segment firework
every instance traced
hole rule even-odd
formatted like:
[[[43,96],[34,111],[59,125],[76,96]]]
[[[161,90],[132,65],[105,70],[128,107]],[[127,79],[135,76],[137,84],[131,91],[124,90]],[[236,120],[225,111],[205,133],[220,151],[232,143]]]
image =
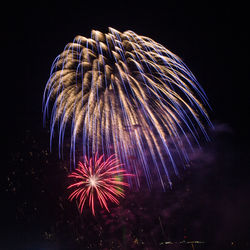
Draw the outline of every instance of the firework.
[[[126,170],[121,169],[122,163],[121,165],[119,161],[113,154],[106,160],[104,160],[104,154],[98,158],[96,152],[95,157],[88,159],[85,155],[85,162],[83,163],[79,162],[78,167],[68,177],[73,178],[77,181],[68,187],[68,189],[74,188],[75,190],[70,194],[69,198],[72,202],[73,199],[79,199],[78,207],[81,213],[82,213],[84,205],[87,200],[92,211],[93,215],[95,215],[95,208],[94,203],[97,198],[100,205],[108,211],[109,211],[107,202],[108,200],[114,203],[119,204],[118,197],[124,197],[124,193],[123,186],[128,186],[130,185],[123,180],[125,176],[131,176],[131,174],[126,174]]]
[[[132,31],[126,31],[122,33],[110,27],[109,32],[105,34],[95,30],[91,31],[91,38],[77,36],[54,61],[51,70],[51,74],[45,89],[43,101],[44,118],[51,111],[50,127],[51,133],[51,142],[54,132],[56,123],[58,123],[59,155],[61,154],[66,126],[71,132],[71,154],[73,162],[76,161],[75,150],[81,148],[82,154],[90,157],[97,152],[107,155],[115,153],[124,164],[128,171],[138,176],[143,172],[149,186],[151,185],[153,176],[158,176],[162,186],[171,185],[171,174],[180,175],[176,163],[176,157],[180,158],[183,163],[188,161],[188,153],[185,144],[192,149],[194,142],[198,143],[200,134],[209,139],[203,124],[211,124],[204,106],[208,105],[206,95],[194,76],[180,58],[160,44],[147,37],[138,35]],[[54,104],[50,109],[49,103]],[[140,185],[138,178],[136,183]]]

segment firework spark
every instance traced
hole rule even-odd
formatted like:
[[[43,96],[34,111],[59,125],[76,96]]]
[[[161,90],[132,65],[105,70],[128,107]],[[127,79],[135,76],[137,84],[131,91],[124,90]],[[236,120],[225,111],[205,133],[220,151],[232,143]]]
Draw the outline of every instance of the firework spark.
[[[81,213],[82,213],[84,205],[87,200],[92,211],[93,215],[95,215],[95,208],[94,203],[97,198],[102,208],[105,208],[108,212],[109,210],[107,202],[108,200],[114,203],[119,204],[118,198],[124,196],[123,186],[130,186],[122,179],[126,176],[131,176],[131,174],[127,174],[125,169],[120,169],[122,165],[116,157],[112,155],[106,160],[104,160],[104,155],[100,156],[98,160],[96,152],[95,157],[88,159],[85,155],[85,162],[83,163],[79,162],[78,168],[76,168],[74,172],[69,175],[70,178],[73,178],[77,181],[69,186],[68,185],[68,189],[74,188],[75,190],[70,194],[69,198],[72,202],[73,199],[79,199],[78,207]]]
[[[77,36],[72,43],[68,44],[63,51],[55,60],[51,69],[51,75],[47,83],[44,94],[43,103],[44,118],[51,109],[51,142],[54,132],[55,124],[58,123],[59,131],[59,156],[61,153],[65,131],[68,123],[71,128],[71,154],[75,163],[76,145],[83,150],[82,154],[89,158],[97,152],[107,155],[115,153],[128,169],[128,171],[138,176],[141,169],[144,173],[148,184],[151,187],[153,175],[158,177],[164,189],[167,184],[171,185],[171,174],[180,175],[176,163],[176,154],[183,163],[188,162],[187,148],[182,145],[188,145],[192,150],[193,142],[199,143],[198,137],[202,133],[205,138],[209,139],[203,124],[211,124],[203,104],[208,105],[206,95],[194,76],[180,58],[160,44],[147,37],[138,35],[132,31],[126,31],[122,33],[110,27],[109,32],[105,34],[95,30],[91,31],[91,38]],[[53,107],[48,107],[52,101]],[[137,178],[137,185],[141,185]]]

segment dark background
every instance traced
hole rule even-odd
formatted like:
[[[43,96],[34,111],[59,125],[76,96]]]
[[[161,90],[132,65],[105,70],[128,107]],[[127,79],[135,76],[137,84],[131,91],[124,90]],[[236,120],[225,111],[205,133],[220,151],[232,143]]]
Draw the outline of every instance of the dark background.
[[[196,240],[206,242],[194,247],[198,249],[250,249],[249,231],[249,168],[250,164],[249,135],[249,87],[247,27],[247,8],[238,2],[214,3],[210,1],[198,4],[193,2],[165,1],[164,5],[157,2],[145,2],[141,5],[125,1],[114,4],[93,2],[86,3],[61,2],[50,4],[20,4],[10,3],[2,8],[1,23],[3,28],[1,32],[2,50],[2,102],[3,146],[7,151],[2,170],[1,178],[2,216],[0,249],[62,249],[91,248],[95,249],[142,248],[149,249],[168,248],[161,242],[176,242]],[[212,133],[213,140],[209,145],[205,145],[202,157],[206,158],[203,168],[196,169],[198,164],[194,162],[194,168],[187,172],[187,176],[171,191],[156,194],[131,192],[118,210],[116,207],[110,215],[100,213],[95,219],[87,213],[80,217],[74,204],[68,202],[65,190],[67,170],[63,161],[59,160],[56,147],[50,154],[48,128],[42,127],[42,96],[53,60],[78,33],[89,38],[91,29],[96,29],[106,33],[108,26],[123,31],[130,29],[139,34],[151,37],[181,57],[194,74],[207,93],[212,109],[209,113],[216,129]],[[190,245],[175,244],[168,249],[192,249]]]

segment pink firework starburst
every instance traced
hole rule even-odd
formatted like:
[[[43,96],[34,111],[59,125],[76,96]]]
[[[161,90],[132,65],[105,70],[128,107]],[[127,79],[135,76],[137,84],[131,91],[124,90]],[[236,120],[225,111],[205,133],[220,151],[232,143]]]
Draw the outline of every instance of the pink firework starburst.
[[[107,202],[109,200],[114,203],[119,204],[119,200],[116,198],[124,197],[124,192],[121,186],[130,186],[127,182],[123,181],[123,176],[132,176],[131,174],[127,174],[125,169],[121,169],[122,165],[113,153],[107,160],[104,160],[104,154],[98,158],[96,153],[95,157],[88,159],[85,155],[85,163],[79,162],[78,167],[67,177],[74,178],[76,182],[67,187],[69,189],[73,188],[75,189],[69,196],[69,200],[78,199],[79,201],[78,206],[81,213],[82,213],[84,205],[87,199],[92,211],[93,215],[95,215],[95,205],[94,207],[95,200],[98,200],[102,208],[104,207],[108,212],[109,210]]]

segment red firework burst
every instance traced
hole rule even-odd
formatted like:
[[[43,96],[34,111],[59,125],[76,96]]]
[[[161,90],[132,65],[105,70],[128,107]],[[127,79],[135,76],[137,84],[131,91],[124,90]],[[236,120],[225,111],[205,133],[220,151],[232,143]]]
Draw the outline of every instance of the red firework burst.
[[[124,197],[124,192],[121,186],[130,186],[127,182],[122,181],[124,176],[132,176],[131,174],[127,174],[125,169],[120,169],[122,165],[116,157],[112,155],[106,160],[103,159],[104,155],[100,156],[98,160],[96,153],[95,157],[88,159],[85,155],[85,163],[79,162],[78,167],[67,177],[74,178],[76,182],[67,187],[68,189],[72,188],[76,189],[69,195],[69,200],[71,201],[74,199],[79,199],[78,207],[81,213],[82,213],[84,205],[87,200],[92,210],[93,215],[95,215],[95,209],[94,202],[97,198],[102,208],[104,207],[109,212],[107,201],[109,200],[114,203],[119,204],[118,197]]]

